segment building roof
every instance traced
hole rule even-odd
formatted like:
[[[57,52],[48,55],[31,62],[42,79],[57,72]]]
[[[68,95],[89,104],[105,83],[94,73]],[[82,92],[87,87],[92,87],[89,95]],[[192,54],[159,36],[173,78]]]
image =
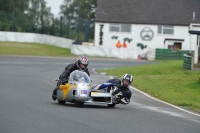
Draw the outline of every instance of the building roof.
[[[97,7],[96,18],[96,22],[120,23],[143,24],[151,24],[170,25],[187,25],[187,26],[191,23],[200,23],[200,0],[98,0]],[[195,20],[193,20],[193,12],[195,12]]]

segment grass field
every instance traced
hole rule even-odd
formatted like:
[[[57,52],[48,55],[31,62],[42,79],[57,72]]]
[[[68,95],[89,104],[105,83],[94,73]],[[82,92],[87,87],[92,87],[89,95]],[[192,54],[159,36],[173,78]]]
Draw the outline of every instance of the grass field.
[[[169,60],[165,61],[158,61],[161,63],[151,65],[139,66],[120,68],[111,69],[107,69],[97,70],[100,72],[105,72],[109,75],[117,76],[117,77],[121,78],[121,76],[125,73],[129,73],[133,75],[134,76],[134,80],[132,84],[132,85],[140,90],[149,94],[157,98],[162,100],[184,108],[190,109],[200,113],[200,71],[196,71],[184,70],[183,67],[183,62],[182,60],[178,60],[172,61]]]
[[[25,55],[42,56],[61,56],[59,57],[65,56],[70,57],[75,55],[72,55],[70,49],[56,47],[56,46],[47,45],[43,44],[31,43],[22,43],[4,42],[0,42],[0,55]]]
[[[131,73],[134,77],[134,81],[132,85],[140,90],[145,92],[157,98],[162,100],[184,108],[190,109],[200,113],[200,71],[192,71],[183,69],[183,60],[178,60],[172,61],[168,60],[166,61],[161,61],[160,62],[152,65],[138,66],[121,68],[107,69],[97,70],[100,72],[105,72],[109,75],[116,76],[120,78],[125,73]],[[61,48],[53,46],[43,44],[29,43],[18,43],[4,42],[0,42],[0,55],[23,55],[46,56],[53,56],[68,57],[77,56],[71,54],[69,49]]]

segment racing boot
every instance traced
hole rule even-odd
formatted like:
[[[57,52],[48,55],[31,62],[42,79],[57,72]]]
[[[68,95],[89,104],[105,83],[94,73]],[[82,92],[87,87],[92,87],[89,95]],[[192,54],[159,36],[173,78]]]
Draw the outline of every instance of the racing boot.
[[[58,88],[56,88],[53,90],[52,99],[55,101],[57,98],[57,92]]]

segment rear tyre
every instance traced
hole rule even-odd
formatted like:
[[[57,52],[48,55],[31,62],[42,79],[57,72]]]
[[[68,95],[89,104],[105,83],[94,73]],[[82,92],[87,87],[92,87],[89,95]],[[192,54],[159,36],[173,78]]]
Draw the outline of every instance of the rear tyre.
[[[82,107],[84,104],[84,102],[77,102],[76,100],[75,105],[77,107]]]
[[[59,101],[58,99],[58,103],[61,104],[65,104],[65,101]]]
[[[110,107],[112,108],[115,107],[116,104],[107,104],[109,108]]]

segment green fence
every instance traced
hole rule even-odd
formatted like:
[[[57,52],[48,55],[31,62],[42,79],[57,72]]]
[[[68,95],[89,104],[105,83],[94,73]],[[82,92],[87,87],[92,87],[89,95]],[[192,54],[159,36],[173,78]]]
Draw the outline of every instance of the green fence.
[[[194,65],[193,61],[193,57],[188,55],[184,54],[183,59],[183,68],[185,69],[192,70],[193,68],[193,63]]]
[[[158,60],[182,60],[183,59],[183,55],[189,52],[188,50],[178,50],[164,49],[156,49],[155,59]]]

